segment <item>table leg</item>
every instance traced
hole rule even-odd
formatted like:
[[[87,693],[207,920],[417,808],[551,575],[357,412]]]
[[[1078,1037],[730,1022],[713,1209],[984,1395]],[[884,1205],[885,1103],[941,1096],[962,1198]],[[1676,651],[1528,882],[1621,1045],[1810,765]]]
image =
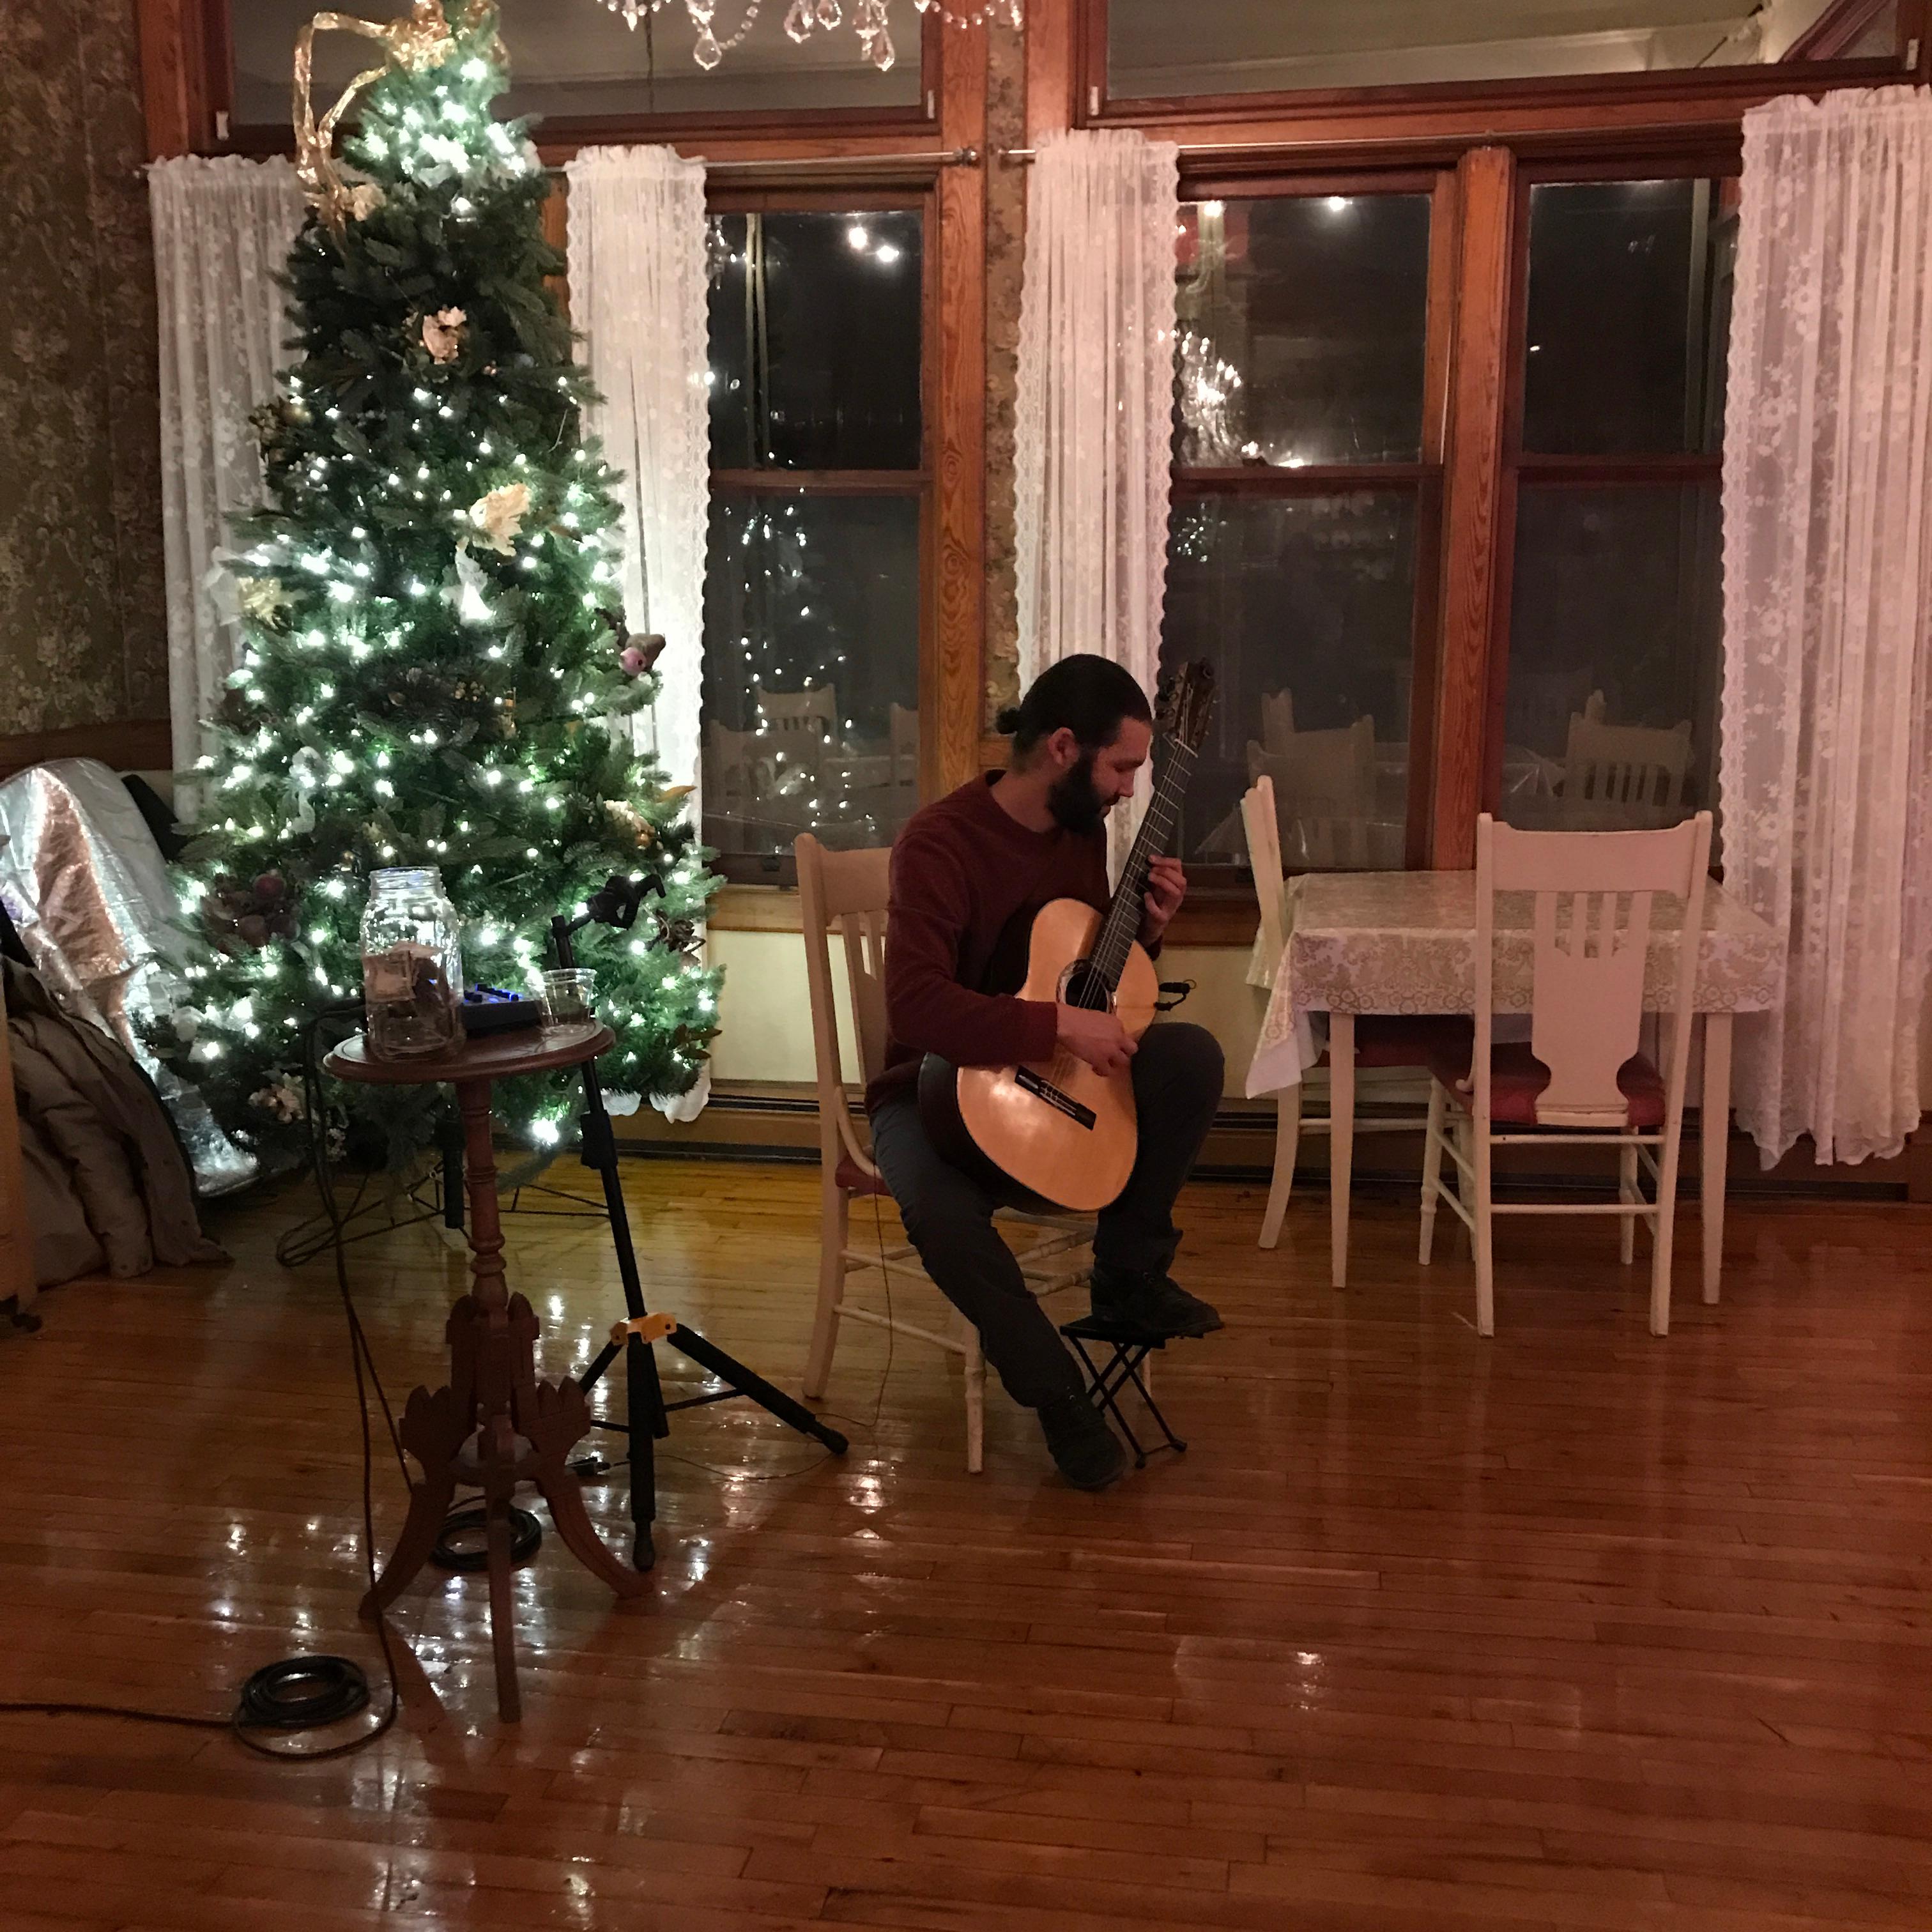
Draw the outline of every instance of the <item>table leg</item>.
[[[1330,1065],[1330,1148],[1331,1214],[1331,1268],[1333,1286],[1340,1290],[1346,1285],[1352,1154],[1354,1124],[1354,1015],[1340,1012],[1330,1014],[1328,1053]]]
[[[1712,1012],[1705,1016],[1703,1076],[1700,1117],[1700,1154],[1702,1194],[1702,1299],[1708,1305],[1718,1303],[1722,1259],[1730,1101],[1733,1018],[1729,1012]]]

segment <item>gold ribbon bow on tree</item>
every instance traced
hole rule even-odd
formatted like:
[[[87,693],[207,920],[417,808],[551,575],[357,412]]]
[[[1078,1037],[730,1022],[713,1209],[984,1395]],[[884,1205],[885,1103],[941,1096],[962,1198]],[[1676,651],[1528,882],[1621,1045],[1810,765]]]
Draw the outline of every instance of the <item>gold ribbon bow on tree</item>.
[[[412,0],[409,16],[387,22],[374,22],[332,11],[320,12],[299,30],[292,76],[296,172],[310,205],[334,236],[341,239],[347,214],[364,215],[368,212],[370,184],[351,184],[344,177],[333,152],[334,134],[342,118],[362,92],[395,67],[414,73],[426,70],[448,60],[457,45],[440,0]],[[315,113],[311,94],[314,40],[317,32],[350,32],[379,43],[385,50],[385,62],[355,76],[319,120]],[[478,29],[491,13],[491,0],[467,0],[462,21],[464,32]]]

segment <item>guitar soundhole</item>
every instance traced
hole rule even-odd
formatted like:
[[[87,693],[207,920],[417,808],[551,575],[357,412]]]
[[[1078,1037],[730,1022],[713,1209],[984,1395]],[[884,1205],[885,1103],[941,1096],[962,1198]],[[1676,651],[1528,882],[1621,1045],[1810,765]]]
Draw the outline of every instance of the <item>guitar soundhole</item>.
[[[1094,1010],[1107,1010],[1111,1004],[1111,997],[1106,981],[1088,961],[1080,961],[1068,970],[1060,997],[1067,1004]]]

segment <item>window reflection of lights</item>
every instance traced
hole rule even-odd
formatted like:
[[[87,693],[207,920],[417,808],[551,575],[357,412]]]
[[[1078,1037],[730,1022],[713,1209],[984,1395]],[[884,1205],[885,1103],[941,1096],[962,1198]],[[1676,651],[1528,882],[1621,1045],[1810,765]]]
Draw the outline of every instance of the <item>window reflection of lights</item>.
[[[1338,214],[1346,212],[1350,206],[1349,197],[1332,194],[1324,199],[1324,205],[1330,214]]]
[[[1202,211],[1204,214],[1211,218],[1218,218],[1224,214],[1224,203],[1217,200],[1206,202],[1202,204]]]
[[[891,243],[882,243],[874,251],[875,259],[883,265],[891,266],[900,259],[900,250]]]
[[[855,250],[863,251],[870,245],[870,238],[868,232],[862,224],[855,223],[848,227],[847,232],[848,244]]]

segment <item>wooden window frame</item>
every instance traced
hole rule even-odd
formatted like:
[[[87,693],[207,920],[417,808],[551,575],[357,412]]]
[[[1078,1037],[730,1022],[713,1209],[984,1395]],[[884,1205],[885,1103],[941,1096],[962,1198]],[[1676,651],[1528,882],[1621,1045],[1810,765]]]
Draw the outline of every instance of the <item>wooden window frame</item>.
[[[1076,124],[1154,127],[1214,122],[1232,130],[1258,122],[1285,128],[1368,122],[1464,129],[1463,139],[1520,122],[1572,116],[1592,124],[1707,115],[1713,104],[1725,104],[1732,113],[1779,94],[1848,86],[1870,86],[1932,78],[1932,0],[1898,0],[1900,52],[1890,58],[1844,58],[1839,52],[1872,22],[1884,0],[1840,0],[1796,44],[1804,57],[1748,65],[1286,91],[1112,99],[1108,91],[1108,0],[1066,0],[1076,19],[1070,76]]]
[[[938,344],[941,276],[939,184],[921,190],[836,187],[764,188],[721,183],[706,190],[708,216],[773,213],[840,214],[916,212],[921,216],[920,442],[919,464],[915,469],[854,470],[712,468],[710,487],[794,500],[806,496],[888,496],[915,499],[919,506],[917,675],[921,800],[934,796],[940,760],[934,722],[940,676],[938,655],[939,592],[935,562],[937,447],[940,439]],[[796,887],[796,867],[790,854],[720,854],[714,866],[730,886],[746,888]]]
[[[1494,529],[1498,573],[1487,649],[1488,703],[1484,729],[1480,809],[1497,814],[1501,805],[1516,563],[1516,522],[1522,487],[1578,488],[1712,484],[1721,481],[1722,452],[1570,454],[1533,451],[1525,447],[1532,212],[1534,190],[1538,186],[1642,180],[1700,180],[1733,178],[1742,167],[1742,152],[1732,153],[1729,167],[1711,164],[1725,158],[1706,151],[1632,171],[1629,164],[1614,160],[1540,163],[1518,170],[1511,212],[1511,251],[1501,460]]]
[[[827,142],[827,152],[844,152],[849,138],[884,137],[900,143],[932,136],[941,119],[944,38],[943,20],[934,12],[919,16],[920,99],[914,104],[872,108],[802,109],[724,113],[693,112],[546,116],[538,128],[540,146],[544,150],[647,141],[715,141],[722,138],[785,144],[795,156],[800,139]],[[235,78],[231,8],[249,0],[136,0],[145,16],[152,16],[158,50],[171,44],[190,129],[190,144],[178,152],[272,154],[290,151],[293,134],[290,124],[237,124],[232,118]],[[144,20],[144,68],[148,35]]]
[[[1453,305],[1448,298],[1454,236],[1454,178],[1440,169],[1235,175],[1190,169],[1183,172],[1181,202],[1314,199],[1331,195],[1427,194],[1430,206],[1419,452],[1414,460],[1309,464],[1294,468],[1180,466],[1172,470],[1172,502],[1228,496],[1282,500],[1400,491],[1412,496],[1416,512],[1405,864],[1414,868],[1428,863],[1434,759],[1435,704],[1440,640],[1438,614],[1445,384],[1450,361]],[[1238,865],[1201,866],[1198,897],[1204,904],[1222,898],[1251,903],[1253,894]]]

